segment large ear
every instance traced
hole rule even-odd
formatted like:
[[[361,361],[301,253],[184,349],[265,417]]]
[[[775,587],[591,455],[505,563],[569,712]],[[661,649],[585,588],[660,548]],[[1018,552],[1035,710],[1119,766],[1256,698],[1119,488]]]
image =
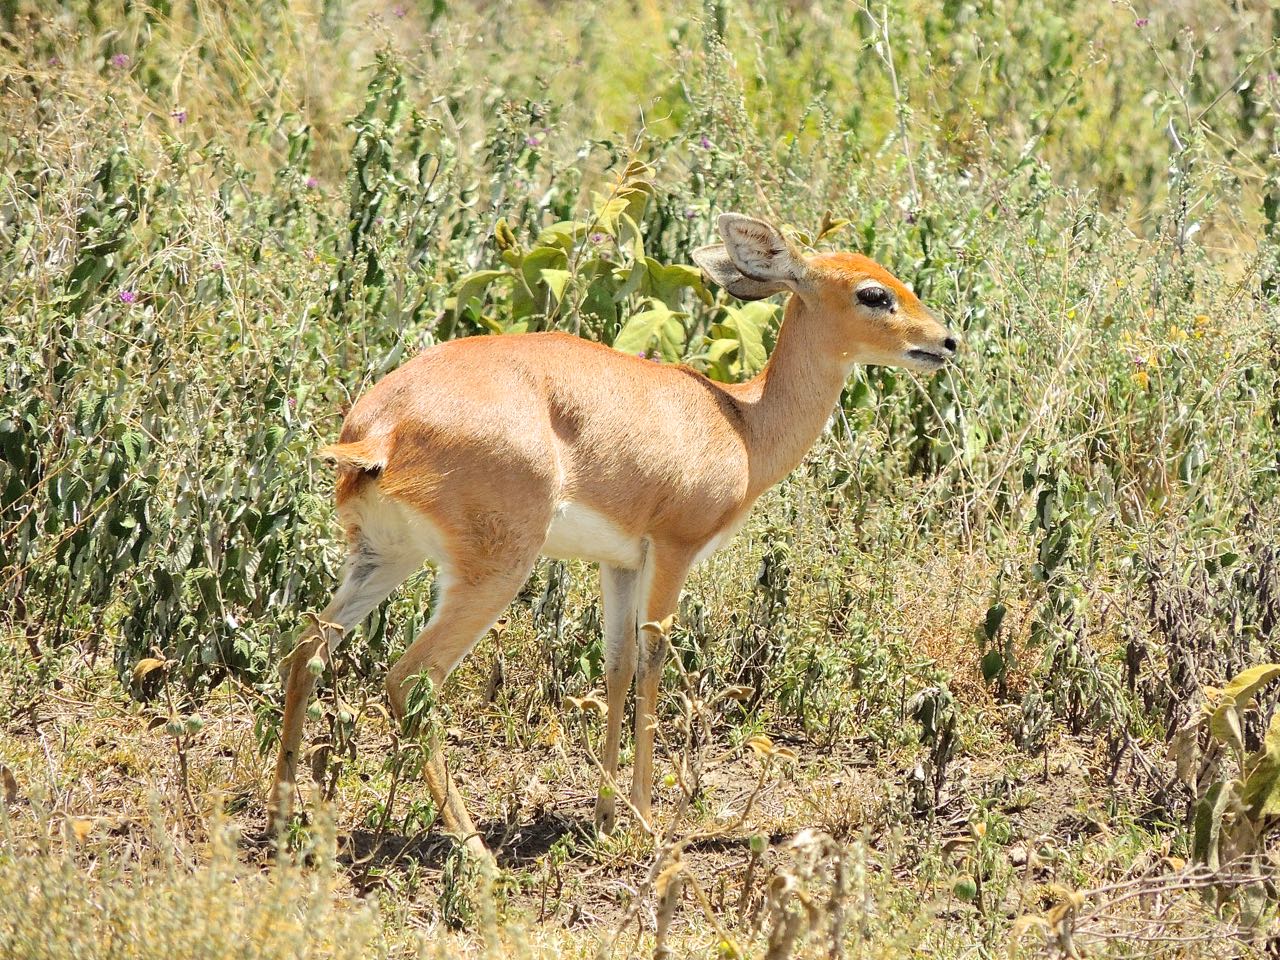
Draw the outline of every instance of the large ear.
[[[765,282],[747,278],[735,265],[724,244],[714,244],[695,249],[691,255],[692,259],[707,275],[711,280],[723,288],[731,295],[739,300],[748,301],[760,300],[787,289],[786,284]]]
[[[795,290],[805,271],[804,262],[777,229],[765,222],[739,214],[727,213],[719,217],[718,226],[725,243],[701,248],[693,253],[693,259],[713,280],[738,299],[757,300],[787,289]]]

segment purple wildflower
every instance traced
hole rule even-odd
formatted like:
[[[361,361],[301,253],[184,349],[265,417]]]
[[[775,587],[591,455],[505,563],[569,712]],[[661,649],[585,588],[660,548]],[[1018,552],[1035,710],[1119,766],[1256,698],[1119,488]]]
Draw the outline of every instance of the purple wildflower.
[[[121,289],[118,294],[120,301],[125,304],[131,304],[135,302],[137,298],[137,294],[136,291],[127,289]]]
[[[604,243],[608,238],[607,234],[600,232],[595,232],[590,234],[589,238],[592,243],[598,245]]]
[[[691,207],[687,207],[684,211],[684,215],[686,219],[693,219],[697,215],[697,211]]]
[[[219,272],[223,270],[224,265],[222,261],[215,261],[210,264],[211,269]]]
[[[179,126],[186,123],[188,115],[186,109],[179,109],[172,111],[170,115]]]
[[[313,176],[309,176],[305,183],[307,189],[315,190],[319,185],[319,181]]]
[[[392,12],[395,17],[402,19],[407,15],[407,8],[402,4],[396,4]]]
[[[710,149],[712,145],[712,141],[705,135],[701,136],[699,141],[700,145],[703,149]]]
[[[124,69],[128,67],[131,61],[129,55],[122,53],[117,53],[110,58],[110,62],[112,66],[118,69]]]
[[[1140,29],[1147,27],[1149,24],[1149,18],[1143,17],[1135,20],[1135,26]]]
[[[531,135],[525,138],[525,144],[529,147],[535,147],[539,146],[541,142],[541,138]]]
[[[296,398],[292,396],[287,398],[287,404],[290,409],[296,408]]]
[[[63,64],[60,58],[56,56],[51,56],[48,60],[48,66],[54,68],[60,67]]]

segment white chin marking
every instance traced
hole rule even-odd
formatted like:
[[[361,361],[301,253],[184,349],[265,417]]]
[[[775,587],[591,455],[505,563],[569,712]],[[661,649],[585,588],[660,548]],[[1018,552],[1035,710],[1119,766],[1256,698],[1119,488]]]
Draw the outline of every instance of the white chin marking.
[[[899,362],[907,368],[920,372],[934,372],[939,370],[947,363],[946,359],[940,356],[934,356],[923,351],[914,351],[906,353]]]

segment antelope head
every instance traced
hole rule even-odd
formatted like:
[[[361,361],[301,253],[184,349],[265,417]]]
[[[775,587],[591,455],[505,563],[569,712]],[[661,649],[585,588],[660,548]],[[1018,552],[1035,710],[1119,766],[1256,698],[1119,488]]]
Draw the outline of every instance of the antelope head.
[[[823,346],[837,354],[842,361],[904,367],[920,373],[934,373],[955,355],[957,339],[904,284],[872,259],[857,253],[827,253],[805,256],[793,247],[775,227],[763,221],[728,212],[720,216],[717,224],[724,242],[700,248],[693,253],[693,260],[717,283],[739,300],[756,300],[789,290],[824,326]]]

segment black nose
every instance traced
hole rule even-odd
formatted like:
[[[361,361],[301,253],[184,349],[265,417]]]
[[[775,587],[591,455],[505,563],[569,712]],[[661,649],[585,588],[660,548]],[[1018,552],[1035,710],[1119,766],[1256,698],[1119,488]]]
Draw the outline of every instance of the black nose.
[[[956,350],[958,345],[956,339],[953,337],[949,336],[943,341],[943,346],[949,351],[954,353]]]

